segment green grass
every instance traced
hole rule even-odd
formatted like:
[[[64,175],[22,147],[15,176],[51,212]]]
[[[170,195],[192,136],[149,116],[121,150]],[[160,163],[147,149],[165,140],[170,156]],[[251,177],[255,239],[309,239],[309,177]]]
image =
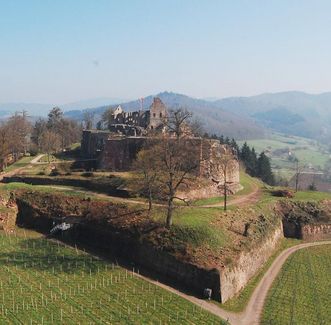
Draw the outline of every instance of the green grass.
[[[318,201],[326,199],[331,199],[331,193],[322,192],[314,191],[297,191],[299,192],[295,193],[295,200],[314,201]]]
[[[330,153],[327,152],[326,147],[313,140],[305,138],[293,136],[288,136],[277,133],[272,133],[269,138],[265,139],[248,140],[247,142],[249,146],[254,147],[257,152],[259,153],[265,150],[271,150],[271,162],[273,170],[280,175],[289,179],[293,176],[295,167],[294,163],[288,160],[288,157],[286,153],[282,154],[277,154],[273,152],[278,149],[289,149],[299,160],[301,165],[305,165],[310,164],[321,171],[330,158]],[[244,141],[239,141],[238,143],[241,147]]]
[[[4,172],[9,172],[13,170],[27,166],[35,157],[33,156],[27,156],[20,159],[6,168],[5,167]]]
[[[240,312],[244,310],[254,290],[264,275],[278,255],[285,249],[300,243],[300,240],[294,239],[286,239],[284,238],[280,244],[278,248],[267,261],[254,277],[250,280],[242,291],[235,297],[227,301],[220,306],[224,309],[235,312]]]
[[[285,263],[280,273],[277,277],[268,295],[264,308],[261,324],[299,324],[331,324],[331,315],[330,311],[331,301],[331,275],[330,271],[331,267],[331,245],[322,245],[324,246],[312,247],[300,250],[293,254]]]
[[[182,298],[144,280],[133,273],[112,263],[97,259],[76,249],[65,247],[57,243],[42,238],[35,233],[20,231],[18,236],[0,234],[0,285],[2,294],[0,298],[0,324],[8,324],[103,324],[226,324],[222,320]]]
[[[220,208],[197,208],[189,207],[187,208],[181,208],[175,212],[174,221],[177,231],[176,235],[184,241],[193,244],[194,246],[198,246],[206,244],[213,248],[224,247],[228,245],[228,239],[225,231],[221,229],[217,228],[217,231],[211,222],[222,213]]]
[[[259,180],[248,175],[248,174],[241,170],[240,173],[240,184],[241,184],[243,188],[233,195],[228,196],[228,202],[231,202],[231,200],[235,199],[239,196],[246,195],[250,194],[253,190],[253,185],[255,184],[261,188],[262,184]],[[201,199],[193,201],[193,205],[196,206],[210,205],[222,203],[224,202],[224,197],[212,197],[210,198]]]
[[[90,192],[86,193],[82,191],[79,190],[79,188],[72,189],[71,187],[62,186],[60,187],[44,185],[32,185],[24,183],[19,183],[14,182],[12,183],[8,183],[0,184],[0,193],[3,195],[8,195],[9,192],[17,190],[28,190],[41,192],[46,193],[51,193],[58,192],[69,197],[72,196],[78,196],[83,198],[88,197],[90,197],[97,201],[98,197],[98,196],[91,193]],[[103,201],[106,198],[102,198]]]

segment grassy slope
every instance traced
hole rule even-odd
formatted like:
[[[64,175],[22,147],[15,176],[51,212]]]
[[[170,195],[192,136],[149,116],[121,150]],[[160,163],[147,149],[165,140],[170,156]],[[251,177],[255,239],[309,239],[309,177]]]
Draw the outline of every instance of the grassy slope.
[[[243,195],[247,195],[252,192],[253,188],[254,188],[254,184],[260,187],[262,186],[262,183],[257,179],[252,177],[247,174],[242,170],[240,172],[240,184],[241,184],[243,188],[239,191],[233,195],[228,196],[228,202],[232,202],[230,201],[239,197]],[[212,198],[200,199],[193,202],[193,205],[196,206],[210,205],[224,202],[224,198],[222,197],[210,197]]]
[[[0,232],[1,259],[0,276],[3,295],[0,299],[0,323],[32,322],[40,324],[44,323],[87,324],[105,324],[112,323],[121,324],[174,323],[207,324],[226,324],[218,318],[206,312],[187,301],[138,277],[118,266],[92,257],[72,248],[65,247],[44,239],[32,232],[21,232],[21,236],[7,236]]]
[[[254,147],[257,152],[260,152],[268,149],[272,150],[288,148],[294,153],[302,164],[311,164],[315,167],[321,169],[330,158],[330,154],[326,152],[325,148],[317,143],[316,141],[299,137],[282,135],[274,132],[269,139],[264,139],[248,140],[247,142],[250,146]],[[281,174],[288,177],[294,174],[294,164],[287,160],[285,156],[276,156],[272,154],[271,156],[272,160],[272,165],[275,171],[279,170]],[[239,145],[243,145],[244,141],[239,141]]]
[[[331,265],[331,245],[307,248],[295,253],[287,260],[280,273],[276,279],[270,291],[265,305],[261,324],[331,324],[331,318],[330,308],[331,302],[331,275],[330,271]]]
[[[15,169],[21,168],[27,166],[30,162],[32,160],[36,157],[33,156],[28,156],[20,159],[6,168],[5,167],[4,172],[9,172]]]

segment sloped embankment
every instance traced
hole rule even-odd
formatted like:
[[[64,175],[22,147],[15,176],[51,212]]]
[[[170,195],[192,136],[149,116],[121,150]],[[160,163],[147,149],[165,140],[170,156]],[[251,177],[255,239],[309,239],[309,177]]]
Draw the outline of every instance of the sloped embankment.
[[[202,215],[198,220],[208,223],[219,232],[223,231],[227,242],[216,247],[205,242],[194,247],[185,238],[182,233],[186,228],[181,228],[181,233],[176,231],[178,225],[169,230],[164,227],[162,223],[150,217],[146,211],[124,204],[115,204],[108,201],[85,199],[78,196],[70,196],[57,193],[49,193],[33,191],[23,191],[17,193],[16,199],[18,210],[17,221],[18,225],[35,229],[48,234],[50,230],[55,224],[65,221],[74,224],[72,228],[64,233],[62,239],[68,239],[72,242],[84,244],[109,256],[124,259],[127,264],[133,263],[137,266],[151,271],[200,295],[205,288],[211,288],[213,292],[213,298],[224,302],[240,291],[274,252],[283,236],[283,229],[287,231],[281,221],[285,222],[293,219],[293,208],[299,208],[298,213],[302,214],[300,205],[296,206],[294,202],[286,201],[261,208],[244,208],[224,213],[218,212],[210,221],[204,220]],[[191,226],[189,234],[193,236],[197,235],[196,231]],[[324,214],[319,213],[316,220],[322,221]],[[326,214],[330,205],[325,205],[324,210]],[[306,215],[314,214],[308,209]]]
[[[163,249],[159,249],[146,239],[147,235],[153,232],[162,234],[166,231],[161,223],[152,221],[145,212],[134,209],[129,209],[125,204],[115,204],[104,201],[94,201],[77,197],[62,196],[58,194],[50,194],[34,192],[19,192],[16,198],[18,208],[17,223],[20,226],[34,229],[47,234],[55,223],[66,221],[74,225],[69,231],[64,233],[62,239],[72,241],[86,245],[108,256],[125,259],[126,264],[134,263],[134,265],[143,267],[166,277],[174,282],[180,283],[200,295],[205,287],[213,288],[215,293],[219,292],[219,282],[220,278],[218,270],[204,268],[182,261]]]

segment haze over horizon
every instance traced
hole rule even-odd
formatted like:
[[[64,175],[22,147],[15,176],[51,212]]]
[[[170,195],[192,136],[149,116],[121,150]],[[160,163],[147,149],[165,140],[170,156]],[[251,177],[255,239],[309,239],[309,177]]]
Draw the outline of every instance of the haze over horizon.
[[[63,104],[89,99],[107,97],[125,99],[133,99],[167,90],[199,98],[222,98],[236,96],[245,96],[294,90],[316,94],[330,91],[331,77],[331,62],[328,57],[331,47],[328,41],[331,24],[329,17],[331,6],[330,1],[274,1],[263,4],[259,1],[220,2],[216,1],[167,1],[135,0],[122,2],[101,0],[97,2],[83,1],[15,1],[2,1],[0,15],[0,37],[1,41],[0,64],[0,103],[16,103],[20,102],[53,104]]]

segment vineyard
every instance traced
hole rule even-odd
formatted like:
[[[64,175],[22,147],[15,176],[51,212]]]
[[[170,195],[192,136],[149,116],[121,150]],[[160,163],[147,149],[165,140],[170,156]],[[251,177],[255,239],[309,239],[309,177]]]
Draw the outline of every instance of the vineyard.
[[[286,262],[271,289],[265,304],[261,323],[265,325],[292,324],[300,325],[313,324],[331,324],[331,315],[330,311],[331,301],[331,245],[323,245],[318,247],[313,247],[300,250],[292,255]]]
[[[6,235],[0,232],[0,293],[0,324],[8,324],[110,324],[226,324],[223,321],[182,298],[146,281],[137,275],[136,270],[130,271],[120,267],[114,263],[104,261],[78,250],[44,238],[34,233],[25,231],[18,235]]]

